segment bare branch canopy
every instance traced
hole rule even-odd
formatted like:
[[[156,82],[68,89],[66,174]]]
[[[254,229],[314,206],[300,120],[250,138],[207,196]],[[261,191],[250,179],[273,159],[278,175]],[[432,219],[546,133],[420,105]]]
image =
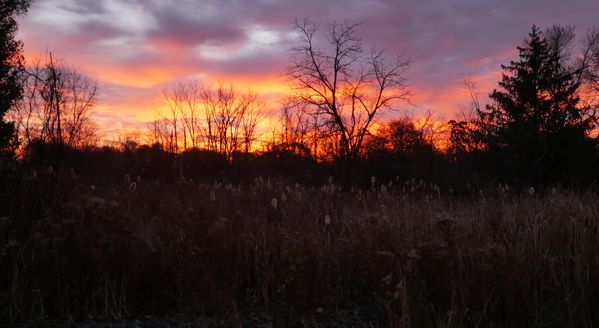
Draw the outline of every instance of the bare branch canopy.
[[[406,77],[409,61],[399,55],[393,60],[388,59],[384,51],[373,47],[367,50],[363,48],[362,41],[356,32],[358,24],[332,22],[327,24],[323,35],[319,35],[320,26],[305,19],[295,23],[295,28],[300,36],[299,44],[292,49],[294,57],[286,72],[287,76],[294,87],[297,103],[302,105],[297,109],[306,111],[317,119],[319,131],[330,135],[336,140],[339,158],[354,159],[359,156],[364,140],[373,124],[381,112],[393,108],[399,102],[409,100],[410,93],[406,86]]]

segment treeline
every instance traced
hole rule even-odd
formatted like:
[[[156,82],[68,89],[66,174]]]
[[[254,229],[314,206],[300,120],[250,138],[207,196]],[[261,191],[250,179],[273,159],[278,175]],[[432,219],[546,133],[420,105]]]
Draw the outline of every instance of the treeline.
[[[471,106],[458,118],[443,124],[431,118],[382,120],[381,113],[399,109],[411,97],[406,78],[409,61],[400,57],[390,61],[383,50],[364,47],[354,24],[329,22],[324,43],[316,37],[320,32],[317,25],[306,19],[295,24],[299,39],[287,71],[290,86],[294,91],[276,105],[269,104],[257,94],[223,83],[213,86],[197,82],[183,82],[162,92],[167,112],[159,112],[149,125],[145,139],[126,139],[112,148],[98,146],[99,134],[91,117],[97,101],[97,82],[57,59],[49,52],[45,59],[26,66],[20,54],[22,44],[14,40],[16,25],[13,20],[4,48],[10,55],[3,63],[8,70],[3,81],[11,86],[11,99],[3,105],[2,157],[18,157],[25,163],[43,163],[47,165],[64,165],[94,175],[131,173],[178,181],[186,179],[239,180],[274,174],[313,183],[323,176],[335,175],[348,184],[366,183],[372,175],[390,179],[421,178],[449,185],[500,183],[521,186],[556,184],[590,185],[597,179],[598,145],[597,94],[599,90],[599,30],[591,30],[578,45],[573,27],[556,25],[543,31],[534,26],[528,38],[518,47],[519,58],[502,67],[504,72],[497,89],[490,94],[488,102],[480,98],[474,84],[467,84],[472,96]],[[27,10],[28,1],[14,1],[12,12],[4,13],[8,19]]]

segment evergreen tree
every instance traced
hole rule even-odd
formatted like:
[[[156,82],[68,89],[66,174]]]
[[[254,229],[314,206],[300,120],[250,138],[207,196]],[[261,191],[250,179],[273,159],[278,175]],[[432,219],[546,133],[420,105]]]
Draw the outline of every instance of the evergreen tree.
[[[22,48],[22,42],[15,39],[18,26],[14,16],[25,14],[30,4],[30,0],[3,0],[0,4],[0,153],[4,153],[10,143],[13,133],[14,128],[12,124],[5,121],[4,115],[22,95],[22,75],[21,77],[23,63]]]
[[[571,58],[568,48],[573,39],[573,28],[556,26],[544,34],[534,25],[528,39],[518,49],[519,59],[501,67],[505,71],[499,84],[500,89],[492,91],[490,98],[494,103],[478,111],[479,136],[501,177],[521,183],[536,183],[551,180],[561,180],[571,177],[593,162],[597,143],[588,135],[594,127],[595,118],[591,107],[581,102],[582,71]]]

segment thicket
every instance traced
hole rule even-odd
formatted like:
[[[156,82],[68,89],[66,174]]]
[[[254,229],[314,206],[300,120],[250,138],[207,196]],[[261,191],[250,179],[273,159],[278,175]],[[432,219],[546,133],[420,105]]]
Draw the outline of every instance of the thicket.
[[[284,325],[294,318],[308,323],[318,307],[326,310],[371,305],[374,325],[395,327],[504,325],[541,326],[589,326],[597,320],[599,264],[598,198],[596,193],[582,190],[575,192],[554,187],[518,190],[502,184],[453,188],[415,179],[383,179],[376,176],[360,186],[342,186],[322,168],[322,178],[309,174],[311,183],[297,184],[288,179],[265,175],[232,182],[152,177],[150,167],[143,173],[134,169],[136,163],[148,163],[140,156],[147,148],[135,155],[98,149],[78,156],[90,156],[81,165],[91,171],[84,173],[65,164],[31,162],[5,167],[1,175],[0,238],[0,315],[5,322],[44,318],[71,318],[76,321],[92,318],[121,318],[178,313],[193,316],[233,315],[240,309],[262,307],[273,313],[274,321]],[[168,167],[168,156],[154,168]],[[122,161],[128,163],[124,171],[115,170]],[[99,162],[95,151],[110,159]]]

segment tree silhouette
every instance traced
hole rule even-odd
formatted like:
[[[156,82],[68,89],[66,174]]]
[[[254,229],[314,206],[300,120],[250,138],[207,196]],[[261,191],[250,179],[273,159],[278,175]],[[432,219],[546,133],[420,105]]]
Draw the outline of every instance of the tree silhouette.
[[[48,53],[44,63],[38,62],[27,69],[27,76],[24,82],[26,92],[23,97],[10,112],[11,119],[15,123],[18,130],[19,136],[24,143],[28,144],[34,141],[48,142],[73,147],[80,147],[90,145],[95,142],[96,132],[95,125],[90,116],[96,104],[97,98],[97,82],[74,68],[54,59],[51,53]]]
[[[165,102],[169,109],[169,116],[158,119],[151,123],[150,128],[153,133],[154,141],[168,148],[173,152],[178,152],[181,144],[186,151],[188,143],[194,148],[202,148],[209,151],[214,151],[225,156],[228,161],[232,161],[234,153],[242,151],[248,154],[256,139],[256,127],[262,115],[261,110],[262,104],[256,93],[240,91],[232,85],[219,84],[215,86],[204,86],[196,82],[180,84],[163,92]]]
[[[408,61],[400,57],[393,61],[387,61],[383,51],[372,48],[369,52],[363,49],[361,40],[357,34],[355,24],[331,22],[327,26],[325,40],[318,37],[318,26],[305,19],[301,22],[297,21],[295,27],[301,38],[299,45],[292,49],[295,55],[292,64],[288,67],[287,75],[295,87],[298,109],[306,111],[316,119],[317,131],[333,139],[335,144],[330,146],[337,151],[336,156],[351,160],[358,157],[369,130],[381,111],[391,108],[396,101],[406,100],[409,95],[406,85],[406,71],[408,67]],[[319,41],[323,41],[324,45],[320,46]]]
[[[528,37],[518,49],[519,59],[501,67],[505,71],[499,84],[500,89],[492,92],[490,96],[492,104],[478,110],[479,135],[488,153],[495,156],[492,160],[499,163],[502,174],[515,178],[522,182],[534,182],[566,176],[592,160],[596,151],[596,141],[590,137],[590,133],[596,126],[595,106],[582,100],[584,77],[589,70],[588,62],[584,59],[574,60],[569,50],[574,39],[574,32],[572,27],[554,26],[544,33],[534,26]]]
[[[3,0],[0,4],[0,151],[4,152],[9,145],[13,135],[14,125],[4,121],[4,115],[22,95],[22,80],[21,70],[23,65],[22,48],[22,42],[15,39],[18,26],[14,16],[26,13],[30,4],[30,0]]]

